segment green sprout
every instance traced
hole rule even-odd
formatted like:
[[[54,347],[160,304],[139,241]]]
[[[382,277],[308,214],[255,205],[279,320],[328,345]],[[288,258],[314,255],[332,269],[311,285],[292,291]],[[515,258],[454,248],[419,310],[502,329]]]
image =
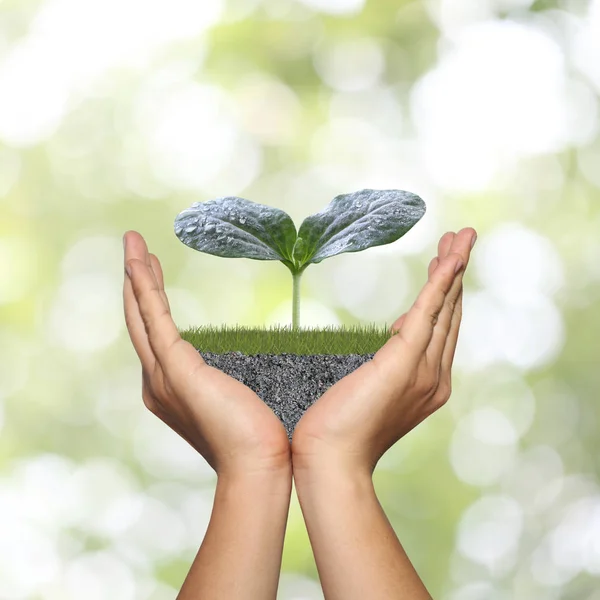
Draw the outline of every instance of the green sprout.
[[[400,190],[365,190],[336,196],[325,209],[305,219],[297,232],[291,217],[282,210],[233,196],[195,203],[175,218],[175,235],[186,245],[198,251],[226,258],[246,258],[258,260],[279,260],[291,271],[293,281],[292,329],[299,329],[300,293],[300,280],[303,272],[311,264],[316,264],[327,258],[346,252],[357,252],[371,247],[392,243],[407,233],[425,215],[425,202],[415,194]]]

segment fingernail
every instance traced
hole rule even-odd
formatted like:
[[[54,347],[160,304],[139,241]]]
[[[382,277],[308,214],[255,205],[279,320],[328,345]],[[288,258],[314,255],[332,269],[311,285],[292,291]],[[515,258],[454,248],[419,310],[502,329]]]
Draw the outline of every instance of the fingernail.
[[[472,250],[474,246],[477,239],[477,234],[476,232],[473,236],[471,243],[471,248]]]
[[[455,270],[455,274],[459,272],[459,271],[462,267],[464,264],[465,263],[461,260],[460,259],[456,265]]]

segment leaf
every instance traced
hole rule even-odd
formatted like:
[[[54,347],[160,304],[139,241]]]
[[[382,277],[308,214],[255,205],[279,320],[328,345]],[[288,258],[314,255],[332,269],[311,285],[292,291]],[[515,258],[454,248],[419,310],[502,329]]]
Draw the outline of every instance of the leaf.
[[[194,203],[191,207],[179,213],[175,220],[175,235],[186,245],[198,251],[222,257],[233,258],[247,258],[259,260],[281,260],[289,267],[288,263],[293,263],[292,252],[296,239],[296,228],[290,216],[282,210],[253,202],[237,197],[230,196],[207,201]]]
[[[376,190],[366,189],[353,193],[336,196],[325,209],[304,219],[297,236],[302,239],[302,244],[295,244],[294,256],[299,268],[305,267],[309,264],[318,263],[326,258],[346,252],[356,252],[372,247],[392,243],[407,233],[425,214],[425,204],[421,198],[410,192],[399,190]]]

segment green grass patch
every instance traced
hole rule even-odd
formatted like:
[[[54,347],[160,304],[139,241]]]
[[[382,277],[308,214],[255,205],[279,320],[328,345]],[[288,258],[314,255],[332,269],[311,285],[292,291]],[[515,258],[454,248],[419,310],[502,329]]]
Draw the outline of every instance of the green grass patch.
[[[335,355],[376,353],[390,338],[389,326],[371,326],[333,327],[305,329],[301,328],[294,329],[289,326],[266,329],[262,328],[249,328],[235,325],[235,327],[224,326],[220,328],[208,326],[194,327],[179,331],[183,339],[191,343],[197,350],[219,354],[236,351],[247,355],[264,354],[279,354],[283,353],[301,355],[331,354]]]

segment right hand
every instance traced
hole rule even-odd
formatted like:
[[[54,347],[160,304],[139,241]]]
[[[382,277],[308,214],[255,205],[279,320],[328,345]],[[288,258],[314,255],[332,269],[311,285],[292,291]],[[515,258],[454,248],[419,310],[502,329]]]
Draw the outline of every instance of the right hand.
[[[451,369],[457,341],[462,313],[462,279],[471,253],[471,241],[476,232],[471,228],[465,228],[458,233],[448,232],[440,239],[437,256],[429,265],[428,280],[409,312],[398,318],[391,328],[390,333],[396,332],[376,354],[373,358],[329,388],[304,414],[295,428],[292,439],[292,462],[294,473],[305,470],[326,469],[333,463],[351,474],[366,472],[372,474],[379,459],[394,443],[447,402],[451,393]],[[455,267],[460,259],[465,263],[456,276]]]

